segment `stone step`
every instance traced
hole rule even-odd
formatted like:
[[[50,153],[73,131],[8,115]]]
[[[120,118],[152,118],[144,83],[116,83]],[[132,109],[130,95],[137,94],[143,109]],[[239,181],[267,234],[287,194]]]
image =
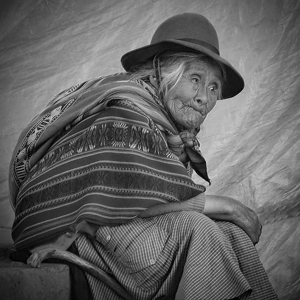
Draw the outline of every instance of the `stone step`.
[[[21,262],[14,262],[6,257],[0,257],[0,300],[66,300],[70,299],[70,285],[69,266],[62,264],[57,264],[43,263],[40,268],[33,268]]]

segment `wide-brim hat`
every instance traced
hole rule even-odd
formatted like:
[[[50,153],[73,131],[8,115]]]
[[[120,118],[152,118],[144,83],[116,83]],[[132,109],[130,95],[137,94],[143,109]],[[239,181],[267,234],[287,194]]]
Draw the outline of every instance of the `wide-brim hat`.
[[[225,83],[222,89],[222,95],[224,99],[233,97],[242,91],[244,87],[244,80],[237,70],[226,60],[220,56],[219,47],[219,43],[217,33],[214,27],[209,20],[200,14],[192,13],[183,13],[172,17],[163,22],[156,30],[149,45],[133,50],[123,55],[121,59],[121,63],[126,71],[130,71],[135,66],[152,58],[156,55],[167,51],[190,52],[199,52],[204,53],[222,64],[226,71]]]

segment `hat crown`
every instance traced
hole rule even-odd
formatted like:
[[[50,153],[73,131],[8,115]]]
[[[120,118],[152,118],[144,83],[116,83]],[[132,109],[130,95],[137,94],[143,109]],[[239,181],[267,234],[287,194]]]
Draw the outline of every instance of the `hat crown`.
[[[219,43],[217,33],[214,27],[207,18],[201,15],[193,13],[183,13],[172,17],[163,22],[156,30],[153,36],[150,44],[155,44],[163,41],[170,40],[182,40],[201,45],[209,49],[218,54],[219,54]]]

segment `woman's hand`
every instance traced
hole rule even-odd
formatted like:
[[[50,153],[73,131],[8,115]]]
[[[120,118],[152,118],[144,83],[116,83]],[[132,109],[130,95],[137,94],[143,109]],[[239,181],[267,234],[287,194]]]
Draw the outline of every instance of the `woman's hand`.
[[[239,202],[235,200],[235,203],[233,203],[232,208],[232,214],[233,218],[232,222],[234,223],[243,229],[249,236],[255,245],[256,244],[257,244],[261,235],[262,227],[257,215],[253,210]]]
[[[240,202],[232,198],[224,196],[207,195],[205,207],[202,213],[215,220],[220,220],[229,221],[235,224],[244,230],[248,235],[251,239],[254,244],[258,243],[261,233],[262,226],[260,222],[256,213],[251,209]]]

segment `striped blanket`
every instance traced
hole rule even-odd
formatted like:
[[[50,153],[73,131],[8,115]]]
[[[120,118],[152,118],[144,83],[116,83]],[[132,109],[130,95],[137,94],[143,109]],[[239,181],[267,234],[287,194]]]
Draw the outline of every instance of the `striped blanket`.
[[[146,87],[130,80],[127,75],[120,74],[103,78],[97,78],[71,88],[61,93],[52,100],[42,113],[35,117],[22,133],[14,151],[10,167],[10,186],[11,202],[15,212],[15,220],[13,225],[12,234],[17,249],[29,248],[45,242],[65,232],[83,220],[102,225],[116,225],[125,223],[134,218],[144,209],[157,204],[185,200],[205,191],[203,186],[194,184],[185,167],[179,160],[177,154],[184,149],[176,128],[166,113],[154,100],[152,95]]]

